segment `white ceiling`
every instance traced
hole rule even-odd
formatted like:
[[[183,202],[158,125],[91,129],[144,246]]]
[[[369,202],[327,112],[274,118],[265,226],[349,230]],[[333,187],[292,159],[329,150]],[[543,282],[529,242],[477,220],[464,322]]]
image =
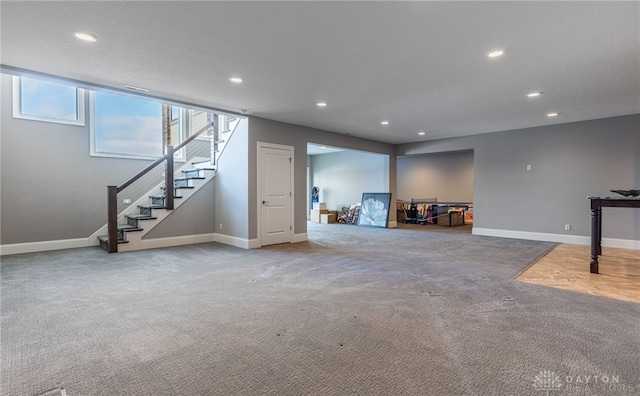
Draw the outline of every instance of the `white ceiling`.
[[[309,2],[245,2],[123,1],[43,2],[1,1],[1,64],[118,88],[128,85],[148,88],[153,95],[233,112],[247,109],[247,114],[395,144],[630,114],[640,113],[640,2]],[[72,36],[75,31],[87,31],[99,37],[97,43],[80,42]],[[495,47],[507,50],[503,57],[489,60],[484,54]],[[536,99],[527,98],[525,94],[536,89],[544,93]],[[243,84],[229,83],[229,76],[242,76]],[[318,101],[328,101],[326,109],[315,106]],[[545,117],[551,111],[561,112],[556,118]],[[379,125],[381,120],[391,120],[388,126]]]

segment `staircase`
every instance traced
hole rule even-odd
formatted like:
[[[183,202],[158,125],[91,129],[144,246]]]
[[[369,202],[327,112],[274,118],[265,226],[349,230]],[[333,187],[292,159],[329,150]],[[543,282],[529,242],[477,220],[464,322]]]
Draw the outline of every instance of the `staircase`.
[[[148,249],[162,246],[163,238],[146,239],[146,235],[203,186],[214,178],[219,158],[238,125],[247,122],[246,118],[218,114],[214,114],[213,120],[207,117],[207,123],[175,147],[169,145],[165,147],[165,154],[118,186],[111,185],[107,186],[107,223],[90,238],[97,237],[99,245],[110,253]],[[135,202],[123,210],[118,205],[118,194],[135,183],[140,187],[134,196],[143,196]],[[174,173],[176,154],[188,145],[190,150],[186,150],[187,163]],[[156,187],[144,194],[139,193],[154,185]],[[164,181],[160,181],[158,177],[163,164],[164,170],[161,176]],[[167,191],[168,185],[173,187]]]
[[[144,197],[136,202],[120,215],[117,234],[118,251],[122,252],[146,249],[144,236],[173,212],[173,210],[167,210],[165,204],[166,194],[165,187],[159,184]],[[174,186],[174,211],[182,204],[215,176],[215,167],[211,166],[209,160],[196,160],[187,164],[181,169],[175,173]],[[98,236],[100,246],[109,252],[109,240],[108,235]]]

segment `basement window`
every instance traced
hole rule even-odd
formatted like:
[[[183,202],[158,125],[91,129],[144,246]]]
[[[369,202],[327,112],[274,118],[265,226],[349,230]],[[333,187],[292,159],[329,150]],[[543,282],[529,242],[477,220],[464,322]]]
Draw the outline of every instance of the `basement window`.
[[[162,103],[156,102],[131,96],[100,91],[90,91],[90,109],[91,117],[90,124],[91,146],[91,156],[146,159],[155,159],[163,155],[162,132]]]
[[[13,117],[23,119],[80,126],[85,126],[85,111],[84,90],[71,85],[32,78],[13,76]]]

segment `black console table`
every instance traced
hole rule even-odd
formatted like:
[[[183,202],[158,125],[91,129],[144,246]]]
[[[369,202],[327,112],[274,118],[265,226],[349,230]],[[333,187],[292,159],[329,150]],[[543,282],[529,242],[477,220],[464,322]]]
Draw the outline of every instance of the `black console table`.
[[[621,207],[640,208],[640,197],[603,197],[591,196],[587,198],[591,200],[591,250],[590,273],[598,274],[598,256],[601,255],[602,223],[602,207]]]

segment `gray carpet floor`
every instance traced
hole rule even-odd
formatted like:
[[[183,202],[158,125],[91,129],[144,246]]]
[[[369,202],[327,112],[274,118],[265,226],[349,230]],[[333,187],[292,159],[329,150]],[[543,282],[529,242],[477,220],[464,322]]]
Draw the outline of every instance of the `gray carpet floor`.
[[[640,304],[518,282],[514,278],[553,247],[552,243],[473,236],[467,227],[404,226],[390,230],[349,225],[309,223],[309,242],[246,250],[215,243],[109,255],[97,247],[2,257],[1,270],[1,395],[35,395],[62,388],[67,395],[610,395],[640,394]]]

